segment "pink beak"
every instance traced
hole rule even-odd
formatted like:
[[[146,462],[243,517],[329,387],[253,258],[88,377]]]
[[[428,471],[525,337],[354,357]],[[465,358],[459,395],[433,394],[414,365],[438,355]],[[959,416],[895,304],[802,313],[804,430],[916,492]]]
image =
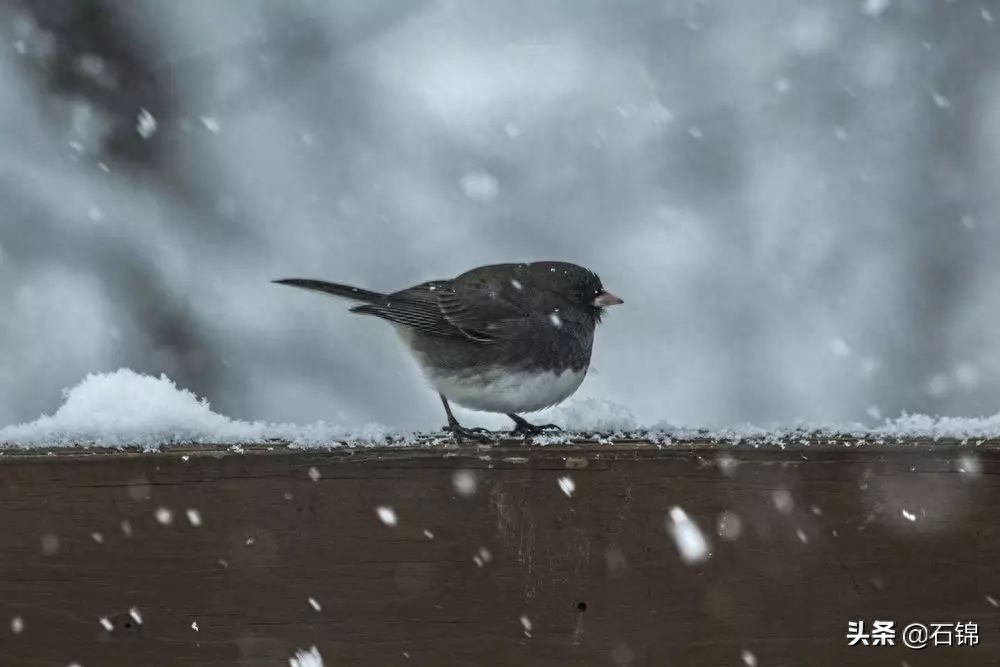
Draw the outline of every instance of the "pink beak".
[[[622,304],[623,300],[617,296],[607,291],[603,291],[593,300],[592,304],[597,307],[605,307]]]

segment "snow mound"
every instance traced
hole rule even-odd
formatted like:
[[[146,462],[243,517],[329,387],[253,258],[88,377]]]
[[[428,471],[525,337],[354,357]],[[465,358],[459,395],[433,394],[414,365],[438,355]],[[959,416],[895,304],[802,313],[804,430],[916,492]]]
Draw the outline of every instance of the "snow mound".
[[[64,392],[64,402],[54,414],[41,416],[33,422],[0,428],[0,445],[23,447],[89,445],[108,447],[136,446],[151,451],[165,444],[264,444],[277,441],[296,447],[326,448],[344,444],[355,445],[411,444],[435,442],[434,437],[402,433],[377,424],[349,427],[318,422],[306,425],[235,420],[212,411],[209,402],[178,386],[166,376],[155,377],[120,368],[117,372],[88,375],[80,384]],[[648,427],[639,426],[628,408],[605,399],[580,399],[546,411],[541,417],[560,425],[564,431],[534,438],[535,444],[566,444],[585,437],[603,440],[640,439],[662,444],[710,441],[735,445],[754,444],[794,445],[826,440],[851,445],[892,443],[906,439],[980,441],[1000,437],[1000,414],[978,418],[938,417],[906,414],[873,427],[853,423],[834,425],[775,425],[765,428],[749,425],[710,429],[686,428],[663,423]]]
[[[567,430],[590,433],[607,433],[635,431],[639,428],[631,411],[624,406],[605,399],[587,398],[568,402],[545,412],[543,416],[535,421],[548,420]]]
[[[44,415],[32,422],[0,428],[0,442],[22,446],[41,446],[87,444],[110,447],[131,446],[154,449],[163,444],[198,443],[245,444],[282,440],[301,446],[329,445],[340,442],[379,444],[386,442],[393,435],[384,426],[368,425],[360,429],[349,429],[320,422],[304,426],[234,420],[212,411],[208,402],[177,386],[166,376],[155,377],[139,374],[127,368],[115,372],[88,375],[80,384],[64,392],[64,402],[52,416]]]

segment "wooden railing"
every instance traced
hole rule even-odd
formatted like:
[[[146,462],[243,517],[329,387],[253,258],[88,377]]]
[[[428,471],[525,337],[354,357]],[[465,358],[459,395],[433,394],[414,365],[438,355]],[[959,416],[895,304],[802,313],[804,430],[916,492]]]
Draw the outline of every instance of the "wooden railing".
[[[315,646],[328,667],[354,665],[655,665],[1000,665],[1000,450],[998,443],[904,442],[856,446],[850,438],[757,445],[696,442],[663,446],[637,441],[525,447],[521,442],[460,446],[291,450],[284,447],[173,447],[161,453],[68,450],[3,452],[0,461],[0,621],[0,664],[21,667],[80,664],[84,667],[286,665],[297,651]],[[912,623],[977,623],[978,644],[960,646],[953,626],[950,646],[904,647],[903,628]],[[869,631],[875,620],[894,622],[894,646],[849,645],[849,622],[861,621]],[[674,530],[684,515],[694,524],[680,531]]]

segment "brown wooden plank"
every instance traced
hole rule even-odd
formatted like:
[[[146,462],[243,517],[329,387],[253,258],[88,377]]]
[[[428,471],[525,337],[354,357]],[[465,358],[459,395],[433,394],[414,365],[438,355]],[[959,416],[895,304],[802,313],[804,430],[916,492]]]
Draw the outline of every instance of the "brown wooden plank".
[[[878,446],[730,447],[706,442],[660,448],[641,443],[532,447],[519,446],[299,451],[260,448],[234,454],[225,448],[179,448],[167,453],[7,453],[0,457],[0,664],[35,667],[80,663],[83,667],[286,665],[293,651],[316,644],[331,665],[742,665],[741,651],[750,650],[760,665],[983,665],[1000,663],[999,611],[986,598],[1000,598],[996,561],[1000,551],[1000,449],[925,442]],[[976,647],[847,647],[848,620],[912,622],[978,622],[981,640]],[[711,539],[713,556],[700,565],[684,565],[665,527],[667,511],[681,505]],[[716,523],[723,510],[740,515],[743,533],[730,542],[716,536]],[[471,470],[479,482],[474,496],[459,496],[452,481],[458,470]],[[395,508],[399,525],[388,528],[374,514],[380,504]],[[159,506],[174,510],[173,524],[160,525],[153,514]],[[566,497],[556,481],[567,474],[577,485],[573,497]],[[963,456],[975,456],[979,473],[959,473]],[[204,524],[193,528],[184,515],[187,508],[199,509]],[[484,546],[492,559],[480,568],[473,559]],[[23,633],[10,632],[9,619],[23,617]],[[128,619],[133,605],[141,611],[142,625]],[[97,622],[104,615],[116,625],[110,633]],[[524,614],[532,621],[529,638],[519,619]],[[312,596],[323,606],[317,613],[307,602]],[[322,475],[315,483],[307,473],[312,466]]]

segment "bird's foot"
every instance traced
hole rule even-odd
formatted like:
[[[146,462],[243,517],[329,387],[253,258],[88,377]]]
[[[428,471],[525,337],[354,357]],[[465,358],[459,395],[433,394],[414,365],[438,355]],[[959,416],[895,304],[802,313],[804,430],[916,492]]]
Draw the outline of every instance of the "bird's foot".
[[[493,442],[495,434],[490,430],[480,427],[464,427],[456,421],[450,423],[441,430],[451,433],[454,437],[457,443],[461,443],[466,439],[482,442]]]
[[[514,414],[507,415],[515,422],[515,428],[509,432],[510,435],[527,437],[541,435],[551,431],[561,432],[562,428],[555,424],[547,424],[535,425]]]

